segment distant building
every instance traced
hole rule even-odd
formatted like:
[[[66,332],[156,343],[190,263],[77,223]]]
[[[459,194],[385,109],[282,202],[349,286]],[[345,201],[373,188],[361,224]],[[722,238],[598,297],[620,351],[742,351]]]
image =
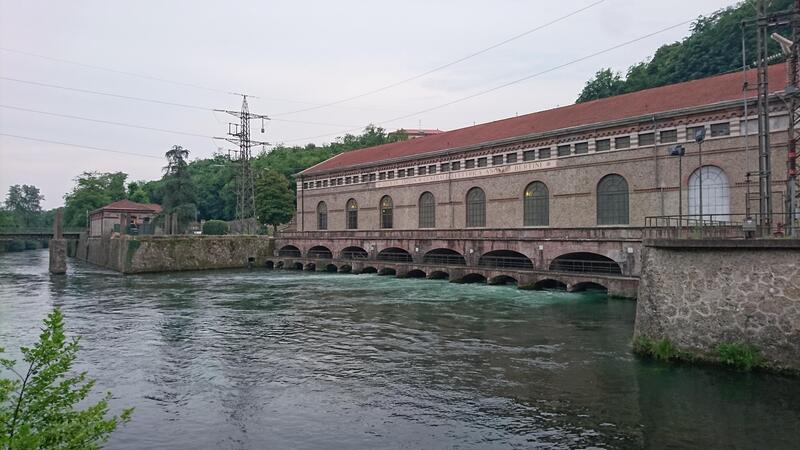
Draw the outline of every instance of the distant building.
[[[415,139],[428,136],[444,133],[444,131],[437,129],[399,129],[395,131],[390,133],[389,132],[389,136],[397,135],[402,133],[406,135],[410,139]]]
[[[135,225],[139,226],[151,223],[156,215],[160,214],[163,210],[161,206],[156,204],[143,204],[124,199],[109,204],[91,212],[90,217],[89,236],[100,236],[111,234],[119,226],[122,214],[127,214],[128,218],[128,225]]]

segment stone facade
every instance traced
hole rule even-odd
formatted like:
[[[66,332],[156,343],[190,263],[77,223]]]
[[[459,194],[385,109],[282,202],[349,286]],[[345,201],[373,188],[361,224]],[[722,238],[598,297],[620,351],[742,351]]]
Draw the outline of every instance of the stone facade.
[[[274,253],[274,239],[264,236],[211,236],[177,235],[175,236],[129,236],[102,238],[82,237],[78,244],[76,257],[91,263],[124,273],[168,272],[175,271],[237,268],[252,266],[263,266],[268,258]]]
[[[721,343],[747,343],[758,348],[768,363],[775,367],[800,371],[800,240],[710,241],[683,241],[646,241],[643,253],[643,265],[638,295],[635,335],[655,339],[667,338],[681,349],[713,359],[716,347]]]

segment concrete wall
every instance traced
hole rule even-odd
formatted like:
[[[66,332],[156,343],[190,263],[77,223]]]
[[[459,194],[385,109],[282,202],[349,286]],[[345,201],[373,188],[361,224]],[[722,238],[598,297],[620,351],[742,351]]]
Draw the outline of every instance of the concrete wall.
[[[179,235],[175,236],[151,236],[103,238],[82,238],[78,244],[77,257],[93,264],[126,273],[165,272],[174,271],[237,268],[247,267],[249,263],[261,266],[274,251],[273,239],[263,236],[210,236]]]
[[[800,370],[800,240],[773,240],[669,241],[645,241],[642,258],[643,263],[638,296],[635,335],[655,339],[667,338],[680,348],[701,356],[713,357],[716,347],[721,343],[745,343],[753,345],[760,350],[767,363],[778,368]]]

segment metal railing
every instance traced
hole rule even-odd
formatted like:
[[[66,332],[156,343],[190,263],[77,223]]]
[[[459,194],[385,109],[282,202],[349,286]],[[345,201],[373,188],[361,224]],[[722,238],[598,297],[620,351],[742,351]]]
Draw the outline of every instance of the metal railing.
[[[401,252],[383,251],[378,254],[376,259],[383,261],[408,262],[414,261],[410,254],[405,252]]]
[[[563,272],[586,273],[613,274],[621,274],[621,268],[616,262],[610,261],[585,260],[577,259],[555,259],[550,267],[550,271]]]
[[[478,266],[487,267],[507,268],[528,269],[533,269],[533,263],[529,258],[523,257],[501,256],[484,256],[479,259]]]
[[[793,230],[786,223],[787,215],[783,213],[764,215],[758,213],[744,214],[721,214],[650,216],[645,218],[645,226],[643,237],[648,239],[734,239],[757,238],[782,238],[794,233],[793,237],[797,237],[800,232],[800,227],[796,218]]]
[[[8,227],[0,227],[0,235],[53,235],[53,227],[30,227],[26,228]],[[81,227],[69,227],[63,229],[61,233],[72,234],[78,234],[87,230]]]
[[[357,260],[364,260],[368,259],[368,255],[366,251],[342,251],[341,255],[342,259]]]
[[[464,257],[460,255],[442,254],[429,254],[424,256],[423,261],[425,263],[431,264],[454,265],[467,265]]]
[[[309,250],[308,255],[309,258],[330,259],[332,259],[332,253],[328,250],[324,250],[320,249],[316,250],[311,249],[313,250]]]
[[[296,249],[282,249],[278,251],[278,256],[283,257],[302,257],[302,255],[300,251]]]

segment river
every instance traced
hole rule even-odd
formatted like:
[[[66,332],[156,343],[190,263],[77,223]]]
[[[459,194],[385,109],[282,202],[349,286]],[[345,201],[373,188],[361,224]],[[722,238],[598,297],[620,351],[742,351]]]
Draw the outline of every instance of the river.
[[[800,426],[800,383],[795,379],[763,374],[748,374],[703,367],[674,366],[639,360],[629,351],[636,305],[632,301],[607,299],[604,295],[525,291],[506,286],[458,285],[440,281],[389,277],[258,270],[219,271],[123,276],[72,260],[66,278],[47,275],[47,250],[0,254],[0,345],[15,357],[18,346],[34,343],[42,320],[54,306],[63,309],[69,334],[82,336],[78,367],[97,379],[97,391],[113,391],[112,410],[135,406],[134,419],[111,437],[107,449],[418,448],[492,449],[503,448],[797,448]]]

